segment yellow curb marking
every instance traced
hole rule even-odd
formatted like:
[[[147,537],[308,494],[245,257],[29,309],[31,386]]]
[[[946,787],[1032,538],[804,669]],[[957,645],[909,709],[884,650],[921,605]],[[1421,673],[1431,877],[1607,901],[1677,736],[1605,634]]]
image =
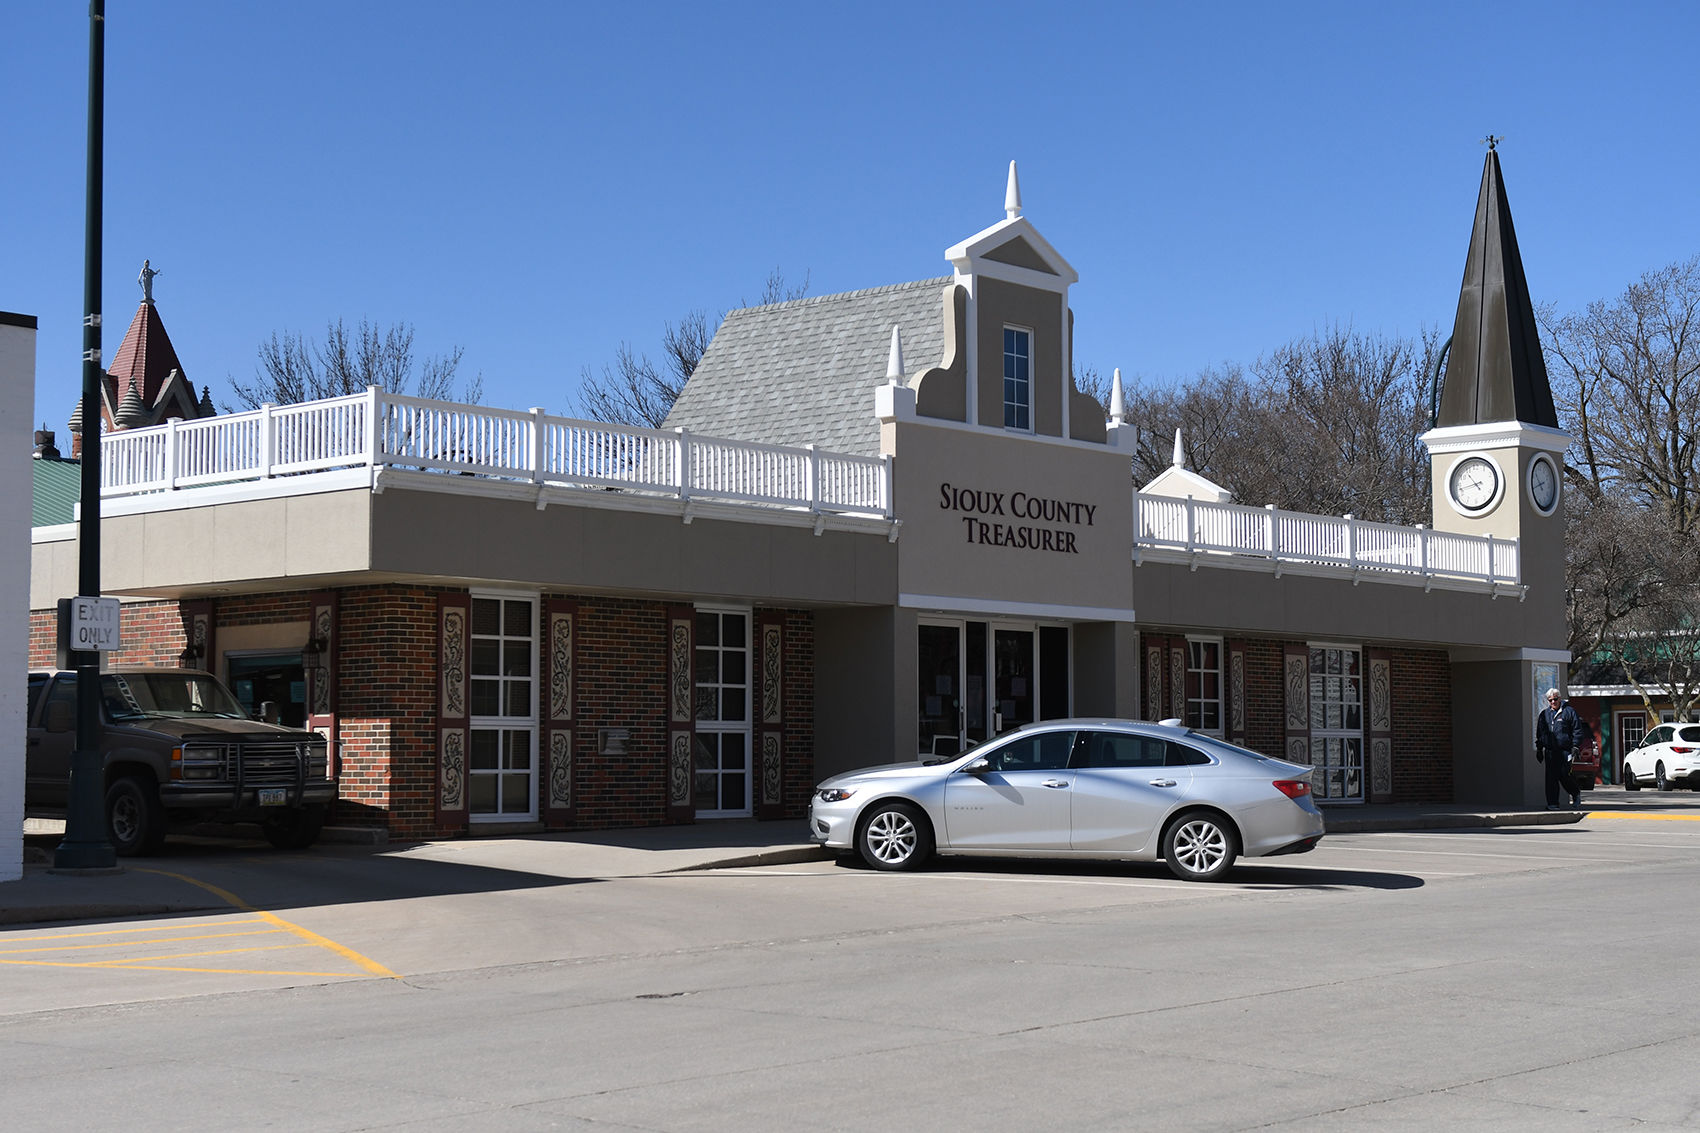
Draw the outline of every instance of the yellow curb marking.
[[[233,922],[237,925],[268,925],[253,932],[212,932],[195,935],[175,935],[127,942],[135,945],[275,934],[280,931],[295,936],[302,943],[273,945],[257,948],[217,950],[199,953],[184,953],[131,960],[50,961],[35,959],[7,959],[3,957],[38,951],[70,951],[116,947],[123,942],[61,946],[55,949],[30,948],[0,951],[0,965],[114,969],[118,970],[192,972],[197,973],[332,978],[355,978],[346,972],[184,967],[160,964],[156,961],[295,948],[310,946],[325,949],[356,965],[368,974],[394,979],[400,978],[396,973],[355,951],[264,910],[254,908],[227,890],[185,875],[165,871],[141,870],[188,883],[208,892],[255,919]],[[161,931],[157,928],[117,929],[106,932],[68,933],[32,938],[33,942],[90,938]],[[215,922],[186,928],[224,928],[232,922]]]
[[[1584,818],[1597,819],[1614,819],[1664,821],[1700,821],[1700,815],[1643,813],[1633,814],[1618,812],[1591,812],[1584,813]]]

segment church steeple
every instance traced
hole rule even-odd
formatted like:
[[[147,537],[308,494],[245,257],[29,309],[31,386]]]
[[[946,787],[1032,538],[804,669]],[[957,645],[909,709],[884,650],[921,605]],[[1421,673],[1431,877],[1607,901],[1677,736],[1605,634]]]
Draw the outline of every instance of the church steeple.
[[[1557,429],[1558,423],[1497,153],[1491,141],[1485,164],[1459,300],[1446,374],[1435,423],[1439,428],[1513,421]]]

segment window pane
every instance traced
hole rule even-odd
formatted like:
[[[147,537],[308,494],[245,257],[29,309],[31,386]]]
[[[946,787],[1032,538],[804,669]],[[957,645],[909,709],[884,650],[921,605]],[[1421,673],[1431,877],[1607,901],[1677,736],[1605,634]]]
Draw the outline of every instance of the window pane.
[[[745,737],[738,733],[729,733],[720,736],[720,765],[723,770],[743,770],[746,765]]]
[[[696,650],[694,678],[698,685],[719,683],[719,662],[720,654],[714,649],[700,649]]]
[[[529,641],[510,641],[503,644],[503,676],[531,676],[531,665],[532,647]]]
[[[469,778],[467,786],[471,812],[478,814],[496,814],[496,799],[497,785],[495,776],[475,776]]]
[[[728,774],[721,777],[720,792],[720,808],[729,810],[742,809],[746,804],[746,788],[747,776],[743,774]]]
[[[493,680],[473,680],[471,684],[470,713],[476,716],[492,716],[500,714],[500,682]]]
[[[693,803],[697,810],[720,810],[718,795],[719,776],[711,772],[699,772],[695,777],[695,786]]]
[[[741,647],[747,644],[746,628],[746,617],[741,614],[724,614],[722,618],[721,628],[722,634],[721,644],[726,647]]]
[[[497,635],[500,631],[500,601],[493,599],[473,598],[471,602],[471,632],[480,635]]]
[[[515,770],[529,770],[531,766],[531,737],[529,732],[513,730],[504,733],[506,756],[505,767]]]
[[[713,721],[718,719],[717,711],[719,702],[717,689],[713,687],[697,687],[695,701],[695,718],[700,721]]]
[[[736,651],[728,651],[722,654],[722,683],[729,685],[743,685],[747,682],[746,667],[747,654],[742,650]]]
[[[529,791],[531,780],[529,775],[505,775],[500,777],[502,802],[502,813],[513,814],[523,814],[528,812],[530,808]]]
[[[499,755],[499,734],[489,730],[474,730],[470,736],[469,757],[469,767],[473,770],[494,770],[498,767]]]
[[[696,645],[701,646],[718,646],[720,639],[719,616],[713,613],[698,613],[696,618],[697,640]]]
[[[505,683],[505,704],[503,714],[512,717],[527,717],[531,715],[531,681],[513,681]]]
[[[712,734],[693,736],[692,744],[694,768],[699,771],[708,770],[715,770],[719,767],[717,737]]]
[[[532,634],[532,603],[528,600],[509,600],[504,603],[504,633],[509,636],[529,638]]]
[[[495,676],[500,674],[500,641],[474,638],[472,642],[469,656],[470,672],[476,676]]]
[[[723,690],[722,696],[720,721],[743,721],[746,717],[746,692],[742,687]]]

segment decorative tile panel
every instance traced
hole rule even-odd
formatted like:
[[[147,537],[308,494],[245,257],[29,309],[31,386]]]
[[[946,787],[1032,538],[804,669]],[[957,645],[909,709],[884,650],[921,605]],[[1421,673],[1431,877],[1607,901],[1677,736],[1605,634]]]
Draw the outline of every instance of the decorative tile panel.
[[[442,683],[441,715],[460,720],[468,715],[468,676],[466,651],[468,611],[462,606],[445,606],[441,612],[441,651],[442,661],[440,678]]]
[[[1230,730],[1235,737],[1243,737],[1246,733],[1245,655],[1242,649],[1230,650],[1229,658]]]
[[[552,612],[549,621],[547,647],[549,651],[549,719],[556,721],[571,721],[573,711],[573,651],[574,615],[570,612]]]
[[[1386,658],[1375,658],[1370,661],[1369,712],[1369,727],[1372,732],[1391,732],[1391,661]]]
[[[464,811],[468,806],[465,795],[466,783],[466,746],[468,737],[466,729],[443,729],[440,735],[439,788],[439,809],[446,812]]]
[[[1303,652],[1289,652],[1284,658],[1284,671],[1286,731],[1309,731],[1309,671],[1308,658]]]
[[[1180,646],[1172,646],[1170,650],[1170,700],[1171,710],[1168,715],[1177,719],[1185,720],[1186,715],[1186,703],[1185,672],[1186,656],[1184,648]]]
[[[1154,644],[1147,647],[1146,662],[1146,716],[1154,721],[1163,715],[1162,677],[1163,673],[1162,650],[1160,645]]]
[[[761,735],[761,776],[762,804],[772,806],[780,804],[782,800],[781,791],[781,738],[778,733],[766,732]]]
[[[784,627],[777,623],[766,623],[761,626],[761,661],[762,665],[761,718],[763,724],[777,727],[783,723],[781,691],[782,687],[783,655],[782,644]]]
[[[549,734],[549,769],[547,807],[552,810],[565,810],[572,807],[572,746],[573,734],[570,729],[552,729]]]
[[[692,777],[692,732],[685,730],[671,732],[668,768],[669,804],[674,807],[690,807],[692,799],[691,793]]]
[[[1390,796],[1392,792],[1392,746],[1391,739],[1386,737],[1378,737],[1371,740],[1370,749],[1370,778],[1372,795],[1378,798]]]

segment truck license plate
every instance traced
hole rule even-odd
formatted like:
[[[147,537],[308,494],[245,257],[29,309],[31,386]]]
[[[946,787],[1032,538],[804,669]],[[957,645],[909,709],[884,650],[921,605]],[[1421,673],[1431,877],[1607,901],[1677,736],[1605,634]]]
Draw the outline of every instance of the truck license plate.
[[[282,806],[287,805],[287,790],[283,788],[258,789],[258,805],[263,806]]]

